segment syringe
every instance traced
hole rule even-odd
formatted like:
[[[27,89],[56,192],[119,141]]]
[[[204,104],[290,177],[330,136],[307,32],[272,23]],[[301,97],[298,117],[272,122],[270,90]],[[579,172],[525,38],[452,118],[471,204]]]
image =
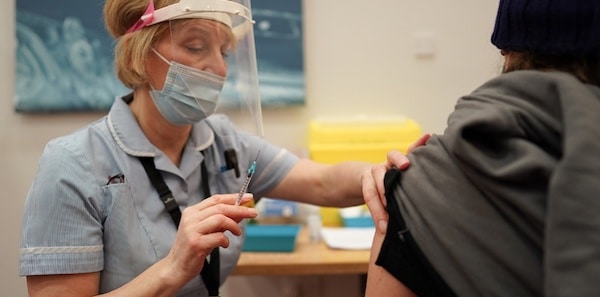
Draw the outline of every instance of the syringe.
[[[259,151],[256,158],[252,163],[247,172],[247,176],[239,193],[239,195],[235,203],[235,205],[240,205],[243,196],[246,192],[249,184],[255,171],[256,165],[256,161],[260,155],[260,151]]]

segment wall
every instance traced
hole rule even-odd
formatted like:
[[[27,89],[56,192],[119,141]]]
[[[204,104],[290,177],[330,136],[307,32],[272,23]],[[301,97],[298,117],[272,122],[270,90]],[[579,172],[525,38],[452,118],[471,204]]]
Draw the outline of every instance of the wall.
[[[313,117],[364,114],[369,116],[384,115],[406,115],[418,121],[427,132],[443,132],[448,113],[452,110],[455,100],[498,72],[500,62],[496,50],[489,43],[497,3],[493,1],[469,0],[446,1],[442,0],[409,1],[405,0],[329,0],[325,1],[307,0],[304,4],[306,81],[307,87],[307,106],[285,109],[264,111],[266,139],[296,151],[304,148],[307,121]],[[70,114],[30,115],[16,114],[12,109],[14,56],[14,0],[5,0],[0,13],[0,165],[1,212],[0,219],[0,281],[1,295],[15,297],[26,296],[25,280],[17,275],[17,261],[19,241],[19,227],[24,198],[37,166],[37,161],[45,143],[52,138],[72,131],[98,118],[102,114]],[[233,278],[225,287],[252,287],[252,282],[259,282],[262,288],[267,281]],[[433,57],[416,57],[415,48],[430,49],[430,40],[433,45]],[[286,296],[276,292],[279,282],[262,295]],[[333,279],[332,286],[344,286],[344,280]],[[252,289],[246,289],[244,296],[250,296]]]

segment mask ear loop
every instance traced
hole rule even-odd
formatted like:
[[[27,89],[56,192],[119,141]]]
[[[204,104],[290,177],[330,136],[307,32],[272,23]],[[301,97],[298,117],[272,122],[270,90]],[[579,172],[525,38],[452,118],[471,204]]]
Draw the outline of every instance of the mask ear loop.
[[[153,47],[149,48],[152,50],[154,54],[155,54],[168,65],[171,67],[172,65],[173,64],[169,61]],[[149,84],[150,88],[154,91],[160,91],[156,89],[155,89],[149,81]],[[161,89],[162,91],[162,88]]]
[[[162,60],[167,64],[170,66],[172,66],[172,63],[169,61],[153,47],[151,47],[151,50]]]
[[[154,12],[155,12],[153,0],[150,0],[148,6],[143,14],[138,21],[127,30],[126,33],[130,33],[138,31],[143,28],[149,25],[153,21],[154,17]]]

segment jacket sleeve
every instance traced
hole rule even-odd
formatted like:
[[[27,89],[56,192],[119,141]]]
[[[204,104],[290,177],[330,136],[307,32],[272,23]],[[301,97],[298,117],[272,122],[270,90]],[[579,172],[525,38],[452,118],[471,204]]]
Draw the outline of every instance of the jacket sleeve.
[[[561,104],[563,112],[563,155],[549,182],[545,240],[545,265],[544,269],[545,280],[544,287],[546,296],[597,296],[600,291],[600,283],[598,279],[600,271],[600,126],[598,121],[600,114],[600,102],[598,94],[586,93],[582,94],[580,88],[577,92],[567,89],[562,89]]]

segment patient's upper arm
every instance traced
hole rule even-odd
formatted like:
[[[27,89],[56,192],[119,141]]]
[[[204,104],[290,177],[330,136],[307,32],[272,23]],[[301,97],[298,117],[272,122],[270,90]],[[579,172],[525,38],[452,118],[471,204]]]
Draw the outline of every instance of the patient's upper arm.
[[[375,232],[369,263],[367,278],[366,292],[365,297],[378,297],[382,296],[391,297],[416,297],[416,295],[382,267],[375,264],[385,235],[379,232]]]

